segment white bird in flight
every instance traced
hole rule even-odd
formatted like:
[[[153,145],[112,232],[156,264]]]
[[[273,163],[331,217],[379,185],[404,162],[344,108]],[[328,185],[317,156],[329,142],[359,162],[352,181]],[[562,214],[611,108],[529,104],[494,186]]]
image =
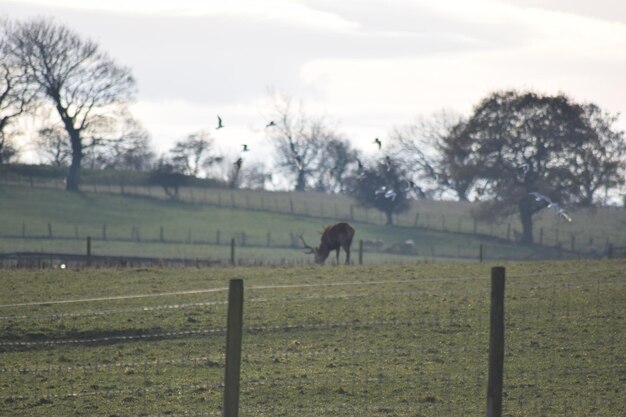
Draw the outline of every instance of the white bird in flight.
[[[572,220],[571,216],[562,208],[560,207],[558,203],[553,202],[550,198],[544,195],[537,192],[532,192],[528,194],[535,196],[535,201],[544,201],[547,203],[547,207],[553,209],[557,215],[562,216],[566,221],[571,222]]]

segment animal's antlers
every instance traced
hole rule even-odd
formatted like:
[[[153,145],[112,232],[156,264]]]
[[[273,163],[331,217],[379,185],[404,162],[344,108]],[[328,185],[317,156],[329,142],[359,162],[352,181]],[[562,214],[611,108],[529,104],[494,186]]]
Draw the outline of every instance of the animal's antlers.
[[[303,237],[303,234],[300,234],[298,235],[304,246],[306,248],[310,250],[309,252],[306,252],[304,253],[311,254],[315,253],[315,249],[306,243]]]

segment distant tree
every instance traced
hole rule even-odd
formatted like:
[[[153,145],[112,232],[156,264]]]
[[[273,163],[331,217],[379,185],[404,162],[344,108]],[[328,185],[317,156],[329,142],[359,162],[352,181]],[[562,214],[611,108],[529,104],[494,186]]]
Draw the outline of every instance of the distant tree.
[[[71,147],[67,139],[67,134],[63,128],[59,126],[51,126],[39,129],[36,141],[36,146],[39,152],[40,158],[41,156],[44,162],[59,167],[67,167],[71,160]]]
[[[150,134],[130,113],[127,109],[122,108],[111,117],[100,117],[92,123],[89,129],[84,132],[85,141],[84,150],[84,165],[94,169],[112,169],[134,171],[147,171],[152,168],[155,158],[155,154],[152,148]]]
[[[208,131],[199,131],[189,135],[185,138],[176,142],[174,146],[170,151],[172,161],[182,173],[197,177],[203,167],[209,167],[216,162],[220,162],[223,158],[220,156],[212,154],[214,141]]]
[[[5,19],[0,21],[0,164],[8,163],[17,155],[18,151],[11,138],[11,133],[9,128],[13,121],[33,107],[35,92],[28,83],[24,69],[9,52],[7,41],[7,36],[11,29],[11,22]]]
[[[420,186],[423,193],[430,196],[441,194],[448,190],[454,191],[460,201],[467,201],[469,192],[475,179],[466,175],[464,168],[470,163],[472,154],[468,151],[467,144],[459,136],[462,132],[462,117],[451,112],[442,111],[429,117],[418,117],[413,123],[395,128],[391,134],[389,152],[398,163],[405,167],[409,173],[409,179]]]
[[[92,41],[84,39],[64,26],[56,23],[51,19],[35,19],[17,23],[7,36],[7,52],[25,72],[28,84],[37,89],[38,93],[52,104],[56,110],[68,135],[72,150],[72,160],[68,172],[66,189],[70,191],[79,191],[80,171],[83,154],[83,133],[88,129],[93,120],[118,104],[126,102],[133,98],[135,82],[129,69],[118,65]]]
[[[348,183],[347,178],[355,173],[358,168],[358,163],[360,155],[358,151],[352,148],[348,140],[340,138],[332,138],[322,145],[320,156],[315,169],[317,179],[313,188],[317,191],[329,193],[343,193],[348,191]]]
[[[475,108],[467,123],[463,123],[457,136],[464,143],[459,146],[471,153],[474,162],[465,167],[468,177],[483,179],[482,193],[490,200],[484,201],[477,215],[493,221],[495,217],[518,212],[523,229],[521,243],[533,243],[533,215],[547,206],[545,202],[536,200],[529,193],[538,192],[561,204],[573,201],[580,195],[576,193],[577,173],[571,169],[571,159],[595,134],[586,121],[584,108],[563,95],[553,96],[541,96],[531,92],[503,91],[488,96]]]
[[[161,186],[168,197],[172,200],[178,200],[180,187],[189,184],[191,177],[186,175],[178,170],[177,166],[163,157],[161,157],[157,163],[156,167],[151,171],[147,182],[151,185]]]
[[[260,163],[247,163],[242,170],[239,185],[240,187],[254,190],[263,190],[267,189],[267,184],[272,182],[273,176],[271,172],[264,163]]]
[[[350,188],[349,193],[361,204],[367,207],[372,207],[383,212],[386,217],[386,225],[393,225],[393,215],[407,211],[410,207],[408,196],[410,192],[410,184],[406,172],[399,164],[395,163],[388,156],[374,165],[362,168],[357,176],[349,180]]]
[[[323,118],[316,118],[305,114],[302,109],[294,110],[291,99],[274,95],[274,107],[272,117],[273,125],[267,128],[267,134],[276,151],[276,163],[279,169],[295,181],[294,191],[300,191],[315,188],[315,179],[322,175],[320,162],[324,156],[324,150],[330,141],[341,141],[340,137],[328,124]]]
[[[606,194],[610,189],[617,189],[625,184],[626,170],[626,143],[624,131],[618,129],[615,125],[618,119],[618,115],[613,115],[603,111],[595,104],[583,104],[584,114],[584,119],[593,133],[586,137],[582,143],[574,148],[572,154],[568,156],[568,167],[573,177],[573,186],[572,195],[578,196],[577,202],[584,206],[591,206],[596,198],[597,191],[604,190]]]

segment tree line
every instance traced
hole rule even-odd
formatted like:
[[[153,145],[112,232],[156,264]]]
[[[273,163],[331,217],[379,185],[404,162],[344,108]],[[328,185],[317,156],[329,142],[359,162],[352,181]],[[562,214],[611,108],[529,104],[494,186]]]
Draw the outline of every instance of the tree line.
[[[517,213],[523,228],[521,242],[533,243],[532,218],[539,210],[576,205],[591,206],[610,192],[623,192],[626,172],[626,144],[623,132],[616,127],[618,115],[611,114],[592,103],[578,103],[564,94],[546,95],[530,91],[495,91],[479,102],[468,117],[443,112],[394,128],[388,138],[371,140],[380,151],[367,158],[325,118],[308,114],[287,97],[273,93],[270,120],[266,128],[266,136],[274,148],[274,166],[244,164],[242,159],[231,161],[216,152],[211,131],[193,132],[176,141],[168,154],[159,156],[151,149],[149,132],[133,117],[127,107],[136,95],[136,84],[131,69],[118,64],[94,42],[47,17],[21,21],[5,20],[0,23],[0,164],[9,164],[19,152],[12,138],[17,133],[16,122],[22,116],[33,115],[49,122],[37,131],[37,147],[48,164],[67,167],[66,187],[68,191],[78,191],[81,179],[81,168],[150,171],[150,181],[163,187],[172,198],[177,198],[179,187],[200,174],[221,178],[231,188],[265,188],[272,179],[273,170],[280,171],[296,191],[312,190],[353,195],[361,204],[384,211],[389,224],[393,224],[393,214],[408,210],[410,199],[452,197],[462,200],[474,199],[481,202],[474,215],[484,221]]]

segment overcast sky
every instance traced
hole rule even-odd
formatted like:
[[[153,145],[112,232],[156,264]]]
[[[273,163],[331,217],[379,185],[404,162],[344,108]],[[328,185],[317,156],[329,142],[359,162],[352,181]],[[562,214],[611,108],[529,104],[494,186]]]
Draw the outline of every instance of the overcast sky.
[[[175,141],[201,129],[210,129],[222,150],[232,152],[245,142],[260,150],[256,157],[267,157],[268,142],[264,140],[264,128],[269,112],[268,88],[302,101],[308,114],[325,116],[337,129],[364,151],[374,150],[373,137],[386,138],[394,126],[406,125],[420,115],[425,116],[445,109],[468,115],[475,104],[495,90],[515,88],[547,94],[562,92],[579,102],[592,102],[612,113],[621,113],[619,128],[626,129],[626,0],[303,0],[196,0],[0,0],[0,14],[19,19],[39,16],[50,17],[97,43],[119,63],[131,68],[139,86],[132,112],[150,132],[157,150],[167,151]],[[217,113],[223,117],[226,128],[215,131]]]

